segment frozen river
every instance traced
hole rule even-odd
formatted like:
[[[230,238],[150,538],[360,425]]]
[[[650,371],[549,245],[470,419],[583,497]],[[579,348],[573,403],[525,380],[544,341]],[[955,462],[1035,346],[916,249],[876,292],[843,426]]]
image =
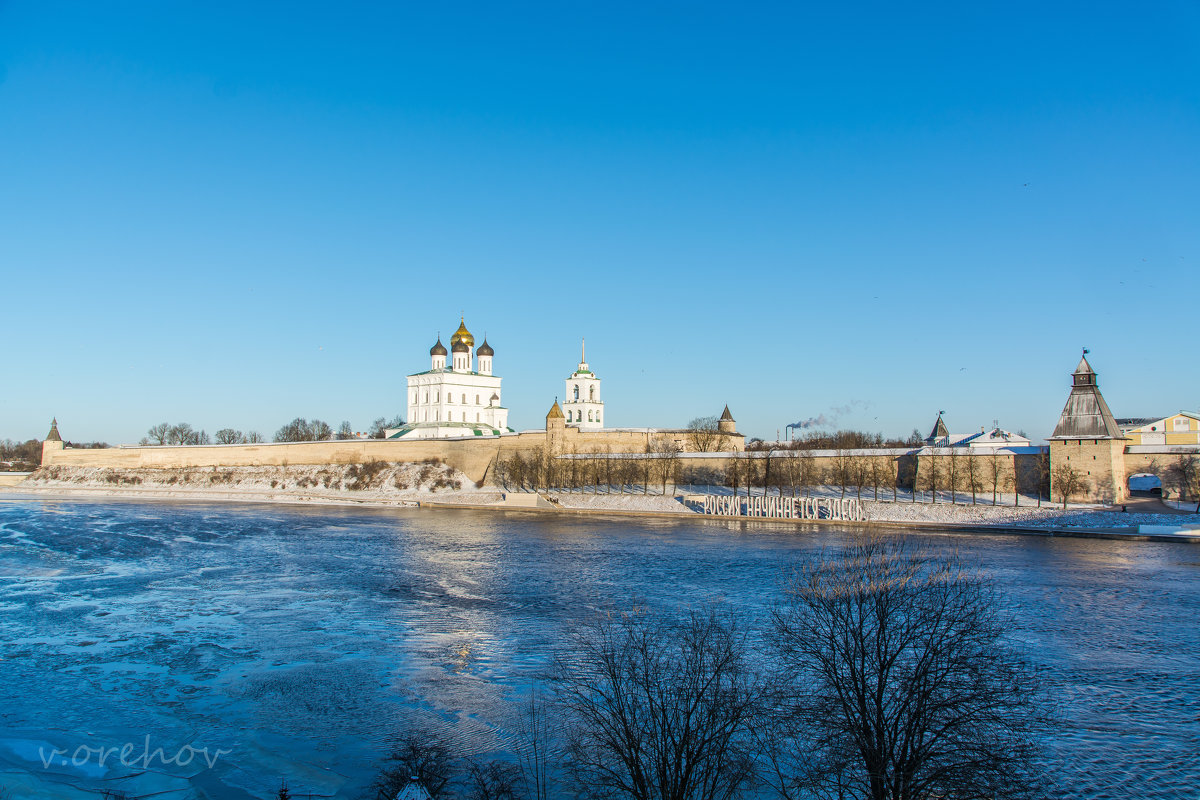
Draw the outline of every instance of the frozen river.
[[[399,511],[235,505],[0,499],[0,783],[15,797],[92,798],[101,786],[164,798],[266,798],[285,776],[294,791],[356,798],[383,753],[389,736],[412,724],[442,729],[467,753],[505,748],[515,705],[568,632],[597,607],[627,605],[635,598],[660,606],[718,599],[758,613],[776,597],[780,569],[803,553],[839,542],[839,532],[800,533],[788,528],[695,522],[423,510]],[[1200,797],[1200,547],[1176,544],[944,534],[935,540],[977,561],[999,581],[1019,621],[1013,636],[1049,671],[1062,707],[1065,727],[1052,744],[1059,796],[1185,798]],[[190,763],[129,770],[97,753],[129,744],[126,760],[144,759],[148,751]]]

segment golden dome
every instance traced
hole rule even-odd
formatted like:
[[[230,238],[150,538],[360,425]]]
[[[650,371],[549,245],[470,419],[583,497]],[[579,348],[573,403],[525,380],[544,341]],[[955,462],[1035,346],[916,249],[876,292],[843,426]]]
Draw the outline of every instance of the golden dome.
[[[452,347],[456,344],[461,343],[470,348],[474,348],[474,339],[472,335],[465,327],[465,320],[461,320],[460,325],[456,332],[452,336],[450,342]]]

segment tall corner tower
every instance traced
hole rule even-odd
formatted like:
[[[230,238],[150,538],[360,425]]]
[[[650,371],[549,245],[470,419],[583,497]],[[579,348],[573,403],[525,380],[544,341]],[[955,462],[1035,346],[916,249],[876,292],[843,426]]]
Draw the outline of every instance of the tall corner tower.
[[[1050,438],[1051,494],[1057,493],[1052,472],[1061,465],[1073,466],[1088,483],[1086,499],[1092,502],[1121,503],[1127,498],[1124,452],[1126,441],[1098,387],[1098,377],[1086,358],[1086,348],[1072,376],[1072,387],[1056,428]]]
[[[599,430],[603,429],[604,405],[601,395],[601,381],[590,369],[586,359],[586,344],[584,339],[581,344],[581,359],[575,371],[565,380],[566,398],[561,407],[567,424],[582,430]]]
[[[51,453],[64,450],[64,443],[58,430],[56,417],[54,418],[49,431],[42,443],[42,457],[41,462],[42,466],[47,466],[52,463],[53,457]]]

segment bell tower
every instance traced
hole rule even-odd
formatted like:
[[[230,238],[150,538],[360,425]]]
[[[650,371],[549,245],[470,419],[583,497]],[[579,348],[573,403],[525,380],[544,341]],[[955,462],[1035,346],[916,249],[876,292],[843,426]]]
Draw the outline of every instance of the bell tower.
[[[584,430],[602,430],[604,422],[604,403],[601,397],[601,381],[590,369],[586,359],[586,340],[581,340],[581,359],[576,370],[565,380],[566,398],[562,405],[566,424]]]

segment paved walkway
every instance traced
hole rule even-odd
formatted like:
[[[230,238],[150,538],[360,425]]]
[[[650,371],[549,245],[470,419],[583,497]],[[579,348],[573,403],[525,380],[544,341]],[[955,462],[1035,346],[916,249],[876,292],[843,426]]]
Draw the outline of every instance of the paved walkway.
[[[1131,496],[1124,505],[1125,505],[1130,513],[1144,513],[1195,516],[1194,512],[1185,511],[1166,505],[1160,498],[1152,496]]]

